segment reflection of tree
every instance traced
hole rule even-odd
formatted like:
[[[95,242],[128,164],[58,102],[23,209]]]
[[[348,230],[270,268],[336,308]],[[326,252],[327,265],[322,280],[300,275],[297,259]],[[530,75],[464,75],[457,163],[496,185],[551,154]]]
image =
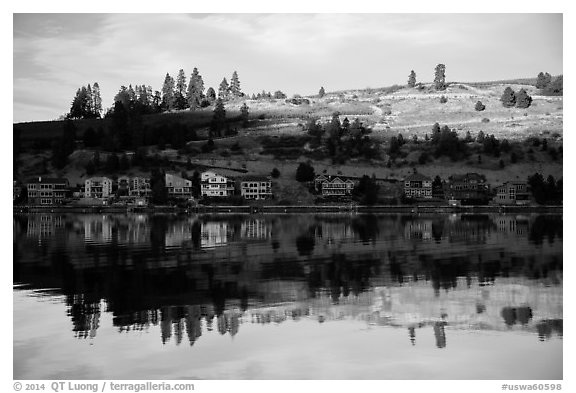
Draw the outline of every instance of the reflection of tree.
[[[543,243],[544,238],[547,237],[550,244],[553,244],[556,237],[561,239],[563,236],[563,217],[556,215],[540,215],[535,218],[533,223],[530,228],[529,236],[529,240],[535,244],[539,245]]]
[[[315,241],[314,237],[310,234],[307,234],[299,236],[296,239],[296,247],[300,256],[307,256],[311,255],[314,249],[315,245]]]
[[[445,348],[446,346],[446,340],[445,327],[447,323],[443,321],[438,321],[440,322],[435,322],[433,328],[436,341],[436,346],[439,348]]]
[[[358,217],[353,218],[351,225],[353,231],[360,239],[364,243],[368,243],[371,241],[375,241],[379,233],[379,228],[378,217],[371,215],[363,215]]]
[[[501,316],[502,316],[507,326],[510,327],[517,323],[523,325],[527,325],[532,318],[532,309],[529,307],[504,307],[501,312]]]
[[[546,339],[550,339],[553,333],[556,332],[560,338],[563,336],[563,319],[546,319],[548,320],[543,320],[537,323],[536,326],[540,342],[541,341],[545,341]]]

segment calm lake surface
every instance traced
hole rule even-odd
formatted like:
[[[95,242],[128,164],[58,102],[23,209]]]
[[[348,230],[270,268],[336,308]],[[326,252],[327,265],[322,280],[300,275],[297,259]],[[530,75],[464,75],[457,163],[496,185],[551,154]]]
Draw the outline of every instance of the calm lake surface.
[[[137,215],[90,215],[38,214],[13,216],[13,325],[14,379],[520,379],[562,379],[563,293],[562,215],[484,215],[456,214],[432,215]]]

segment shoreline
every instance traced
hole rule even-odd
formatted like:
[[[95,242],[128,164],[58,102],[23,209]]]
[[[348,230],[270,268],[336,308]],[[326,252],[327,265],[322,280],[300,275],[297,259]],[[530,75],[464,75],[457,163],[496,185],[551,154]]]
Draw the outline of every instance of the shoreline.
[[[387,213],[408,213],[412,214],[427,213],[474,213],[478,214],[485,213],[563,213],[563,206],[492,206],[488,205],[454,206],[406,205],[393,205],[353,206],[347,205],[325,206],[320,205],[302,206],[278,206],[274,205],[264,206],[233,206],[216,205],[212,206],[199,206],[187,208],[165,206],[149,207],[101,206],[13,206],[13,214],[58,213],[93,214],[101,213],[122,214],[134,213],[151,214],[262,214],[321,213],[362,214]]]

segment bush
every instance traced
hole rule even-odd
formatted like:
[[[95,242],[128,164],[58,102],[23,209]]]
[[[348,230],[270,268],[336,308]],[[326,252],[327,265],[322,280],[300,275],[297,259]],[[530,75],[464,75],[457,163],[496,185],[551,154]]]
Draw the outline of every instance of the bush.
[[[477,101],[476,105],[475,106],[475,110],[478,111],[483,111],[485,110],[485,106],[481,101]]]
[[[490,122],[490,119],[486,118],[484,118],[481,120],[483,123],[487,123]]]
[[[522,89],[517,93],[516,98],[516,107],[521,108],[529,108],[532,102],[532,97],[528,95],[524,89]]]
[[[279,178],[280,176],[280,172],[277,168],[273,168],[273,171],[272,169],[271,174],[272,178]]]
[[[515,106],[516,102],[516,95],[514,91],[511,87],[508,86],[504,91],[500,99],[504,107],[511,107]]]
[[[448,100],[446,96],[442,95],[440,98],[440,103],[447,103]]]

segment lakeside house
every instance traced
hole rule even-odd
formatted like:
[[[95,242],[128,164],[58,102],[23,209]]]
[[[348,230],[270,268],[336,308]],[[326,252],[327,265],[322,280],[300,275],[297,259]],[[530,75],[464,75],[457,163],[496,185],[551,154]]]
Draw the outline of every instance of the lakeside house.
[[[101,199],[108,198],[112,196],[112,186],[113,182],[112,179],[105,177],[93,177],[85,180],[85,192],[84,194],[85,198],[92,198]]]
[[[22,186],[20,182],[16,180],[14,180],[13,183],[13,202],[17,200],[22,194]]]
[[[356,183],[349,178],[339,176],[331,177],[333,176],[318,175],[314,180],[314,187],[316,191],[322,194],[322,196],[347,196],[351,195]]]
[[[201,174],[201,197],[226,197],[234,195],[235,187],[234,183],[234,179],[217,173],[213,171],[206,171]]]
[[[525,205],[529,204],[530,200],[530,195],[528,191],[528,186],[526,182],[512,181],[508,181],[501,185],[496,188],[496,195],[494,199],[495,203],[503,205]]]
[[[167,173],[165,176],[165,186],[167,190],[169,197],[183,198],[188,199],[192,198],[192,182],[179,176],[172,174]]]
[[[240,188],[241,196],[249,200],[264,200],[273,198],[272,189],[272,182],[270,177],[262,176],[247,176],[242,179],[240,183]]]
[[[456,201],[488,201],[490,198],[490,188],[486,180],[485,176],[477,173],[468,173],[461,175],[451,175],[445,183],[445,192],[446,198]]]
[[[420,199],[432,199],[432,180],[430,177],[423,175],[419,173],[413,173],[404,179],[404,193],[407,198]]]
[[[28,195],[28,203],[32,205],[55,205],[62,204],[68,191],[69,185],[68,180],[64,178],[52,178],[38,177],[28,181],[26,184]]]

